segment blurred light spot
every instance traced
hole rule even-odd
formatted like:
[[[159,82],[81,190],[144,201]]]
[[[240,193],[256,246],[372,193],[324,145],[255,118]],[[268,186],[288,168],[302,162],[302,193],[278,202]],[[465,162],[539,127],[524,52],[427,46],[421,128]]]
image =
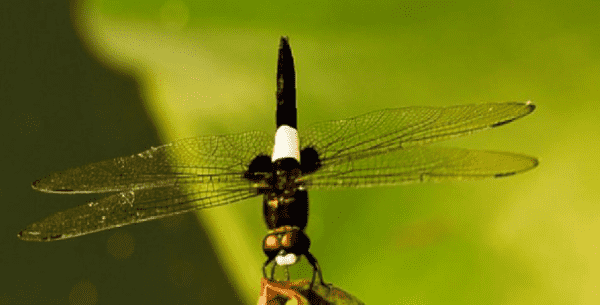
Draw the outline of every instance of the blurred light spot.
[[[92,305],[98,303],[98,296],[96,288],[92,283],[86,280],[83,280],[78,283],[74,285],[69,294],[69,304],[76,305]]]
[[[407,225],[396,231],[397,233],[395,237],[396,245],[400,248],[406,248],[413,247],[418,248],[423,247],[437,243],[446,238],[450,235],[450,225],[444,219],[434,218],[435,219],[420,220]]]
[[[108,253],[112,255],[115,259],[119,260],[123,260],[129,257],[133,254],[135,246],[135,241],[133,237],[129,233],[123,232],[120,230],[110,237],[107,243],[107,249]]]
[[[190,286],[194,278],[195,273],[195,269],[193,265],[187,261],[173,261],[169,267],[168,274],[168,278],[175,286],[183,288]]]
[[[189,10],[185,3],[179,0],[168,0],[160,9],[160,20],[163,27],[169,30],[177,31],[182,29],[187,23],[189,19]]]
[[[23,134],[27,135],[33,132],[39,131],[37,130],[40,125],[39,119],[33,115],[29,113],[21,113],[17,115],[16,115],[14,119],[15,123],[18,128],[20,133]]]

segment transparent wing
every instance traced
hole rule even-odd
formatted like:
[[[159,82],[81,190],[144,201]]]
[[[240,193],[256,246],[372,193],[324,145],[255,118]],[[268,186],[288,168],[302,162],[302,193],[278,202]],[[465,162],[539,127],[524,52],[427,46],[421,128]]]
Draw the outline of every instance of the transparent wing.
[[[211,136],[180,140],[170,144],[150,149],[140,154],[103,161],[55,173],[34,182],[33,188],[44,192],[65,194],[118,192],[104,198],[54,214],[29,226],[18,235],[21,239],[31,241],[48,241],[69,238],[121,226],[169,216],[195,210],[227,204],[256,196],[255,185],[244,179],[243,175],[252,159],[258,155],[269,155],[272,150],[272,137],[260,132],[250,132],[240,134],[221,136]]]
[[[350,119],[318,123],[304,130],[300,130],[301,147],[312,147],[318,152],[322,162],[322,170],[337,164],[402,149],[406,149],[460,136],[495,127],[511,122],[532,112],[536,107],[529,102],[525,103],[508,102],[502,103],[477,104],[447,107],[412,107],[380,110]]]
[[[256,195],[247,182],[238,176],[231,175],[227,182],[212,182],[201,184],[185,185],[178,182],[174,187],[164,188],[144,189],[121,192],[113,194],[95,201],[56,213],[30,225],[17,236],[25,241],[51,241],[65,239],[122,226],[165,217],[187,212],[236,202]]]
[[[343,187],[368,187],[405,184],[414,182],[482,179],[488,177],[502,177],[525,171],[534,168],[539,163],[536,159],[530,156],[501,152],[440,147],[414,147],[403,150],[398,150],[382,155],[377,155],[335,164],[322,168],[316,172],[304,177],[309,189],[329,189]]]
[[[177,184],[204,183],[220,180],[227,181],[237,173],[243,173],[253,158],[260,154],[270,155],[273,147],[273,138],[262,132],[247,132],[247,133],[219,136],[206,136],[179,140],[175,142],[158,147],[154,147],[144,152],[127,157],[122,157],[90,164],[51,174],[34,182],[32,187],[40,192],[69,194],[118,192],[123,191],[148,189],[160,187],[171,187]]]

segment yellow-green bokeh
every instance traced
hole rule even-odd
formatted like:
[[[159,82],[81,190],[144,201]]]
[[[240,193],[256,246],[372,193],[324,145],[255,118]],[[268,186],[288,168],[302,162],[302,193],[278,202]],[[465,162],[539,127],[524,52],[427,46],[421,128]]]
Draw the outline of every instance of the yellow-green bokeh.
[[[73,22],[85,46],[102,63],[135,76],[162,139],[166,142],[185,137],[256,130],[273,131],[276,56],[279,36],[288,35],[296,62],[300,128],[321,120],[341,119],[378,109],[416,105],[442,106],[467,103],[532,100],[539,108],[530,116],[498,129],[442,145],[512,151],[538,156],[540,168],[514,177],[476,182],[415,185],[408,187],[311,193],[311,213],[308,231],[313,243],[312,250],[324,269],[325,278],[369,304],[593,304],[598,302],[599,267],[597,254],[599,223],[598,158],[599,131],[600,31],[597,26],[598,4],[592,0],[551,4],[543,1],[461,2],[444,1],[368,2],[311,1],[307,2],[236,2],[179,0],[157,1],[79,1],[73,10]],[[257,243],[266,230],[260,217],[260,199],[202,212],[198,220],[206,227],[229,275],[248,304],[255,303],[263,255]]]

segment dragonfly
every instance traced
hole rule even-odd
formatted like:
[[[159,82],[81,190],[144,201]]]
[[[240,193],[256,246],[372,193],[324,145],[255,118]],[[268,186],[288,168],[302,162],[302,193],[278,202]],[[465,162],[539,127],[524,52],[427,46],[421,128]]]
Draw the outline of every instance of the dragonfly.
[[[379,110],[348,119],[322,122],[300,130],[297,126],[296,87],[294,61],[287,37],[281,37],[277,65],[277,102],[275,135],[254,131],[229,135],[203,136],[179,140],[132,155],[89,164],[53,173],[32,183],[33,189],[40,192],[62,194],[82,194],[107,193],[106,197],[53,214],[26,227],[17,236],[24,241],[58,241],[123,226],[234,203],[258,196],[263,196],[263,213],[268,232],[263,241],[263,251],[267,258],[263,266],[263,275],[267,278],[267,266],[273,263],[270,278],[274,278],[275,267],[294,265],[303,255],[313,268],[312,287],[318,274],[320,282],[324,283],[321,269],[316,259],[310,252],[310,240],[305,232],[308,220],[308,190],[372,187],[430,181],[450,181],[505,177],[529,170],[539,165],[537,159],[526,155],[506,152],[431,146],[429,144],[505,125],[534,111],[535,105],[530,102],[513,102],[474,104],[446,107],[410,107]]]

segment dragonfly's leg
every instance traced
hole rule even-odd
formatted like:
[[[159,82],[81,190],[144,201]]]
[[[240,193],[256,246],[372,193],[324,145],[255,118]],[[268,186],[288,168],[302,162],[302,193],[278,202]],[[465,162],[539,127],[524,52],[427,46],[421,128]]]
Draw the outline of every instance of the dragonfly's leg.
[[[270,280],[273,280],[273,273],[271,274],[271,278],[269,278],[267,276],[266,269],[269,264],[272,260],[273,259],[267,259],[263,265],[263,274],[264,278],[268,278]],[[274,266],[273,269],[274,271]]]
[[[311,283],[309,289],[312,290],[316,277],[317,273],[318,273],[321,285],[329,287],[331,285],[330,283],[326,283],[324,282],[322,272],[320,267],[316,259],[311,253],[307,251],[308,252],[304,253],[305,256],[310,264],[312,265],[313,269],[313,274]]]
[[[275,280],[274,276],[275,270],[277,266],[277,264],[278,263],[274,262],[271,272],[271,280]]]
[[[287,280],[289,283],[290,279],[290,274],[289,269],[287,264],[285,267],[285,273],[287,277]]]

